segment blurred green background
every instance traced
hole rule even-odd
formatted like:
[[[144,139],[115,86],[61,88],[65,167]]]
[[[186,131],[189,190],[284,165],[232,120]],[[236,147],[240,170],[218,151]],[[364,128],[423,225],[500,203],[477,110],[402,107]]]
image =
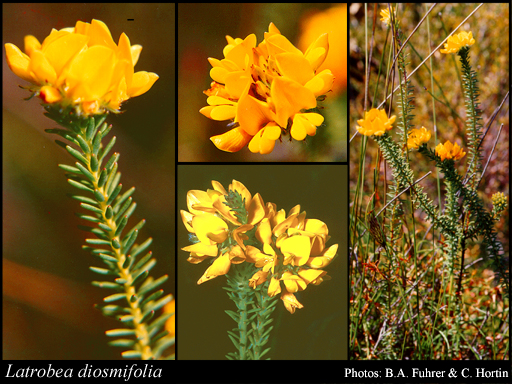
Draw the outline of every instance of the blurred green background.
[[[38,100],[23,101],[30,93],[17,86],[29,84],[12,74],[6,63],[4,47],[3,57],[3,359],[119,359],[121,350],[107,346],[104,331],[119,326],[116,321],[105,318],[91,307],[111,292],[92,287],[89,282],[100,277],[87,269],[91,265],[99,266],[100,262],[81,249],[87,234],[76,227],[83,223],[73,213],[79,210],[78,202],[65,195],[77,191],[68,184],[57,164],[73,164],[73,157],[53,142],[56,136],[45,133],[44,129],[57,127],[56,123],[45,117]],[[95,18],[107,23],[116,44],[122,32],[127,34],[132,44],[141,44],[143,49],[135,69],[156,72],[160,77],[150,91],[123,104],[121,114],[108,116],[107,121],[114,125],[109,137],[118,138],[113,150],[120,153],[119,168],[122,174],[123,191],[135,185],[134,201],[139,205],[128,225],[133,225],[143,218],[148,220],[138,239],[154,238],[151,249],[159,262],[151,273],[155,278],[167,273],[170,277],[164,291],[174,294],[174,243],[175,80],[175,4],[122,3],[93,4],[89,3],[39,4],[3,4],[3,44],[12,43],[23,49],[23,36],[30,34],[42,41],[53,28],[73,27],[77,20],[89,22]]]
[[[338,257],[325,269],[332,278],[316,286],[310,284],[305,291],[296,293],[296,297],[305,306],[293,314],[289,313],[279,298],[273,317],[274,325],[268,345],[273,347],[267,357],[274,359],[347,359],[347,315],[348,306],[347,255],[348,217],[347,165],[265,165],[178,165],[177,210],[187,210],[186,192],[193,189],[204,190],[212,189],[211,180],[217,180],[227,189],[233,179],[242,182],[252,194],[260,193],[265,203],[272,202],[287,212],[299,203],[302,210],[307,212],[307,218],[316,218],[327,224],[331,238],[326,245],[339,244]],[[226,353],[234,351],[234,347],[226,333],[237,325],[224,311],[228,309],[235,310],[235,306],[222,288],[226,285],[226,278],[221,276],[197,286],[197,281],[210,264],[206,260],[196,265],[187,262],[188,252],[177,250],[178,290],[177,311],[178,359],[225,359]],[[187,230],[179,218],[177,243],[179,249],[189,245]]]
[[[320,3],[213,3],[209,4],[189,3],[180,3],[178,7],[178,156],[179,162],[214,161],[230,162],[249,161],[317,161],[338,162],[347,160],[347,129],[346,124],[347,110],[346,83],[347,21],[346,6]],[[274,151],[269,155],[252,154],[246,147],[235,153],[220,152],[208,138],[228,131],[228,121],[213,121],[200,114],[199,110],[206,105],[207,96],[202,92],[210,88],[211,79],[209,73],[211,66],[208,61],[208,57],[223,59],[222,50],[227,43],[225,36],[244,38],[252,33],[256,34],[258,44],[263,40],[264,34],[268,29],[270,22],[274,23],[281,33],[304,52],[309,45],[306,35],[315,39],[323,33],[329,32],[330,51],[327,60],[333,60],[326,68],[330,68],[340,84],[335,92],[329,92],[325,101],[318,104],[324,107],[320,112],[325,118],[324,124],[318,128],[316,136],[307,138],[306,143],[285,140],[281,143],[277,142]]]

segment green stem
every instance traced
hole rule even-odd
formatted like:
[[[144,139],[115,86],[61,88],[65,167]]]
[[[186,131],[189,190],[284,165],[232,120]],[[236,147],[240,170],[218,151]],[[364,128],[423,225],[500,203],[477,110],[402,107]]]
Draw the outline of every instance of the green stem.
[[[173,299],[171,295],[163,296],[163,290],[152,291],[167,280],[167,274],[156,280],[148,276],[156,261],[150,252],[139,258],[151,244],[151,238],[139,245],[135,243],[139,230],[146,224],[144,219],[123,235],[123,231],[136,206],[131,197],[135,189],[133,187],[121,195],[122,184],[119,183],[121,174],[117,171],[119,154],[115,152],[103,166],[101,165],[116,141],[114,136],[106,146],[102,146],[102,140],[112,128],[103,122],[107,116],[85,117],[73,116],[59,110],[53,110],[47,107],[47,115],[69,130],[48,130],[48,132],[57,134],[78,147],[76,148],[58,141],[77,161],[74,166],[66,165],[58,165],[68,173],[68,182],[82,192],[89,192],[90,196],[73,196],[89,214],[78,216],[97,225],[97,227],[80,226],[80,228],[94,234],[97,238],[88,238],[84,247],[105,264],[106,268],[90,267],[92,271],[104,276],[114,276],[114,281],[94,281],[93,285],[103,288],[112,289],[115,293],[104,298],[105,306],[99,306],[105,315],[114,317],[123,323],[123,328],[107,331],[106,335],[112,337],[121,337],[130,336],[134,339],[118,339],[108,343],[114,346],[131,348],[121,354],[126,358],[159,359],[167,348],[174,344],[174,336],[166,336],[166,331],[161,332],[165,322],[172,314],[164,314],[153,319],[156,312]]]
[[[228,331],[228,335],[238,352],[226,354],[227,359],[244,360],[251,360],[253,359],[249,351],[250,347],[249,342],[249,336],[252,332],[252,329],[247,329],[252,318],[249,311],[249,305],[254,303],[254,290],[250,287],[248,283],[255,271],[254,265],[248,263],[244,263],[240,265],[233,265],[229,273],[226,274],[228,287],[224,287],[230,298],[235,304],[237,308],[236,312],[228,310],[224,311],[237,323],[237,328],[232,329],[232,331]]]

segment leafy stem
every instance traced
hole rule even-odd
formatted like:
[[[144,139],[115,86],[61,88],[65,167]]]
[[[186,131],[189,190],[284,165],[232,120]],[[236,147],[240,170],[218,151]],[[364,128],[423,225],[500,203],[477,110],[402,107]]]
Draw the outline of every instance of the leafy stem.
[[[112,290],[114,293],[104,298],[104,305],[97,305],[106,316],[114,317],[122,323],[122,328],[107,331],[106,335],[115,339],[108,344],[128,349],[121,354],[124,358],[157,359],[172,356],[163,356],[167,349],[174,344],[174,336],[170,336],[163,328],[165,321],[173,314],[164,314],[157,316],[158,311],[166,304],[172,300],[172,295],[165,295],[162,289],[158,289],[168,278],[167,274],[155,280],[148,274],[157,262],[152,256],[152,252],[146,252],[152,241],[151,237],[140,244],[136,243],[140,229],[145,225],[144,219],[125,232],[128,221],[137,206],[130,196],[136,191],[133,187],[122,194],[121,174],[117,171],[119,154],[115,153],[105,162],[116,140],[115,136],[104,146],[102,142],[112,127],[103,122],[107,116],[83,117],[56,108],[46,107],[48,117],[54,120],[66,129],[51,129],[46,132],[59,135],[73,145],[56,140],[57,144],[61,145],[77,160],[74,165],[58,165],[67,173],[68,183],[81,192],[71,197],[81,202],[80,206],[88,212],[76,215],[94,225],[78,227],[96,236],[85,240],[86,245],[82,247],[103,262],[103,267],[90,266],[91,271],[110,279],[106,281],[93,281],[92,285]]]

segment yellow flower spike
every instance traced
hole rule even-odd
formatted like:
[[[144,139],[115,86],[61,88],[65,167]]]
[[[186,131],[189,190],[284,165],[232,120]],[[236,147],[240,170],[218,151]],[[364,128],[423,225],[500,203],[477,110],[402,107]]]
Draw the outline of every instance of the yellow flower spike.
[[[422,145],[430,140],[431,136],[431,132],[429,131],[424,127],[423,127],[419,129],[412,129],[410,132],[409,130],[407,144],[408,149],[417,149]]]
[[[283,300],[283,302],[287,310],[292,314],[294,313],[297,308],[301,310],[304,306],[298,301],[293,293],[286,292],[282,292],[281,295],[281,300]]]
[[[38,93],[46,104],[60,104],[64,107],[72,106],[76,113],[86,115],[103,114],[109,111],[117,112],[120,108],[121,103],[132,97],[138,96],[148,91],[158,79],[158,74],[142,71],[134,73],[134,66],[138,60],[142,47],[138,45],[131,46],[127,36],[122,33],[117,46],[114,41],[107,26],[99,20],[92,20],[91,24],[78,21],[74,28],[65,28],[58,31],[53,29],[41,44],[35,37],[29,35],[24,38],[25,53],[21,52],[18,48],[11,44],[6,44],[6,53],[8,65],[15,74],[35,85],[31,90]]]
[[[358,125],[356,128],[360,134],[368,136],[373,136],[371,135],[379,136],[383,135],[388,130],[392,129],[392,125],[397,117],[393,115],[389,119],[384,110],[379,110],[373,107],[370,111],[366,112],[364,118],[357,121]]]
[[[466,153],[461,148],[457,143],[453,144],[448,140],[443,144],[439,143],[435,148],[435,152],[441,159],[441,161],[453,159],[454,160],[458,160],[465,156]]]
[[[444,54],[457,53],[462,47],[474,45],[475,41],[472,35],[472,32],[465,32],[463,31],[458,34],[450,36],[447,41],[444,45],[444,49],[440,49],[440,52]]]

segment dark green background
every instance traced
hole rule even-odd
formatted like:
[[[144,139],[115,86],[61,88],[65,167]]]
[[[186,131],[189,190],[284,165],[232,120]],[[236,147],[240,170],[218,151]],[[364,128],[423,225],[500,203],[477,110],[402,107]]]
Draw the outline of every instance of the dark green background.
[[[187,210],[186,193],[192,189],[206,190],[211,187],[211,180],[220,181],[226,189],[233,179],[240,181],[248,188],[252,195],[259,192],[265,203],[272,202],[287,212],[297,204],[301,204],[301,211],[307,211],[307,218],[315,218],[327,223],[331,238],[326,245],[339,244],[338,257],[325,269],[332,278],[317,286],[311,285],[304,291],[295,295],[305,307],[290,315],[279,298],[273,318],[277,326],[271,333],[272,352],[267,356],[276,359],[346,359],[347,321],[347,236],[348,232],[347,165],[178,165],[178,210]],[[186,228],[178,217],[177,260],[178,283],[177,290],[178,299],[177,309],[178,359],[224,359],[225,354],[235,350],[226,333],[237,324],[223,312],[227,309],[235,310],[235,306],[222,288],[226,283],[225,277],[218,277],[199,286],[195,284],[209,265],[208,261],[195,265],[187,262],[188,253],[178,249],[189,245]]]

